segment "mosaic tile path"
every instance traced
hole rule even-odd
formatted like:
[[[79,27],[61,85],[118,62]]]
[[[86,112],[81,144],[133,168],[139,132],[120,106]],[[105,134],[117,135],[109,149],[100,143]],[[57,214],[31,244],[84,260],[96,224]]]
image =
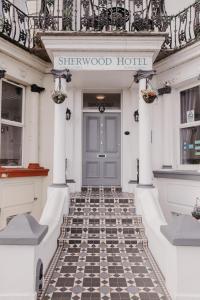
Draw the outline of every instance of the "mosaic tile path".
[[[122,193],[120,188],[112,188],[83,188],[82,193],[76,193],[71,196],[71,202],[70,213],[68,217],[64,217],[64,221],[61,228],[61,234],[58,241],[58,248],[50,267],[45,277],[44,288],[37,300],[166,300],[171,299],[165,287],[163,279],[148,248],[148,245],[141,217],[135,214],[134,199],[133,194]]]

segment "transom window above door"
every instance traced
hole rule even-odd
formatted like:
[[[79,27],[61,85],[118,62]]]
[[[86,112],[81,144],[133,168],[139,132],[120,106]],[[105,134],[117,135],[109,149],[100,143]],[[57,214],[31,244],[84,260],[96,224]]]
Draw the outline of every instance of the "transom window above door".
[[[86,109],[98,109],[99,105],[103,104],[104,105],[106,109],[113,110],[120,110],[121,108],[121,94],[119,93],[84,93],[83,96],[83,108]]]

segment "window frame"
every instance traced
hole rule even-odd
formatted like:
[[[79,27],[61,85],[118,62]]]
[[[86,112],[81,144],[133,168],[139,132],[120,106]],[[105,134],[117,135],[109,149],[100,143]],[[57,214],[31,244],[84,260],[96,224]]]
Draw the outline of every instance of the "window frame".
[[[198,86],[200,87],[200,83],[198,82],[191,84],[183,87],[178,90],[179,96],[179,102],[177,108],[178,117],[177,120],[177,138],[178,136],[177,143],[177,154],[178,152],[177,159],[177,163],[178,169],[187,170],[199,170],[200,168],[200,163],[198,164],[184,164],[182,163],[181,150],[181,129],[200,126],[200,120],[192,122],[185,123],[181,123],[181,92],[185,91],[186,90],[191,89]]]
[[[13,166],[1,165],[1,167],[10,168],[22,168],[24,164],[24,140],[25,132],[24,134],[25,122],[25,100],[26,90],[25,86],[22,85],[7,79],[2,78],[4,79],[0,80],[0,117],[0,129],[2,124],[4,125],[8,125],[17,127],[22,128],[22,132],[21,149],[21,164],[17,166]],[[20,122],[7,120],[1,118],[2,104],[2,90],[3,82],[6,82],[22,89],[22,121]],[[1,133],[0,135],[0,150],[1,148]]]

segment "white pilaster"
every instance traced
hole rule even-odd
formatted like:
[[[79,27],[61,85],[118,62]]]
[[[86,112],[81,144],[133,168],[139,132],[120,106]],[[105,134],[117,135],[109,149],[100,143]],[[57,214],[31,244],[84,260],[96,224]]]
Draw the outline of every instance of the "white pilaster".
[[[173,133],[172,106],[171,104],[172,94],[165,94],[162,96],[163,106],[163,168],[172,168],[173,160]]]
[[[156,72],[152,70],[146,71],[140,69],[134,77],[134,81],[139,84],[139,187],[152,188],[153,186],[152,160],[152,108],[151,104],[145,102],[143,98],[142,91],[147,89],[147,80],[151,79]]]
[[[146,89],[146,78],[141,78],[139,81],[139,161],[140,165],[139,170],[139,184],[142,186],[152,186],[152,181],[153,177],[152,170],[152,159],[151,150],[152,146],[151,137],[152,132],[151,115],[151,104],[147,104],[144,100],[142,96],[141,91]]]
[[[38,163],[39,161],[39,104],[40,94],[35,92],[30,92],[30,98],[31,114],[30,118],[31,118],[30,140],[31,144],[29,150],[30,148],[29,161],[31,163]]]
[[[66,107],[65,101],[61,104],[53,104],[55,105],[54,120],[54,144],[53,165],[53,184],[65,184],[66,182],[65,168],[66,148],[65,150],[66,142],[66,121],[65,117]],[[61,82],[62,90],[65,91],[66,89],[66,80],[63,78],[61,78]],[[56,89],[58,86],[58,78],[55,79],[55,83]]]

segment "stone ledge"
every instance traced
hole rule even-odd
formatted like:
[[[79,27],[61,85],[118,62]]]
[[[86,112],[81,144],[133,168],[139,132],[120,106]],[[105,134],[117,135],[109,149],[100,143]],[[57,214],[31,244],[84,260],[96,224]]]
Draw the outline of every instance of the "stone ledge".
[[[160,229],[162,233],[171,244],[175,246],[188,246],[199,247],[200,245],[200,223],[196,219],[191,216],[187,215],[181,215],[179,216],[174,218],[172,222],[170,224],[161,226]]]
[[[128,32],[118,31],[109,31],[103,32],[93,31],[87,32],[89,31],[83,32],[85,31],[53,31],[49,32],[38,32],[37,35],[42,37],[45,36],[69,36],[67,37],[74,36],[82,36],[84,37],[89,36],[93,36],[97,37],[102,36],[100,37],[108,36],[112,36],[121,37],[125,36],[125,37],[129,36],[134,37],[156,37],[154,36],[161,37],[159,36],[164,37],[169,35],[169,34],[165,32],[145,31],[134,32],[126,31]]]
[[[153,170],[154,177],[157,178],[175,179],[189,180],[194,181],[200,181],[200,172],[196,171],[180,170],[155,170],[154,172]]]
[[[15,217],[11,220],[6,228],[0,232],[0,245],[39,245],[42,240],[47,233],[48,229],[48,225],[41,225],[37,222],[33,216],[27,214],[25,215],[19,215]]]

